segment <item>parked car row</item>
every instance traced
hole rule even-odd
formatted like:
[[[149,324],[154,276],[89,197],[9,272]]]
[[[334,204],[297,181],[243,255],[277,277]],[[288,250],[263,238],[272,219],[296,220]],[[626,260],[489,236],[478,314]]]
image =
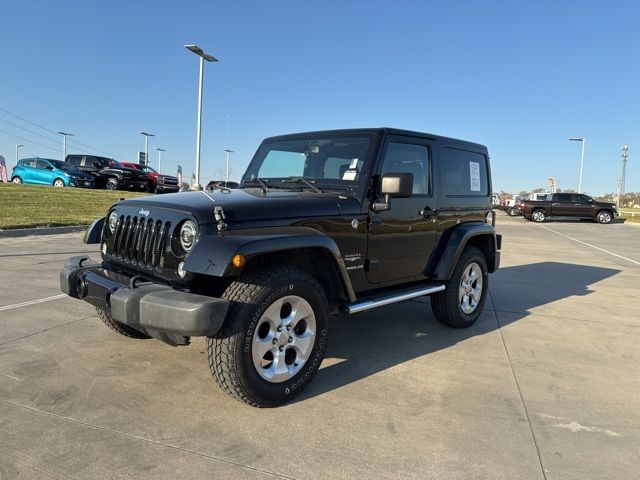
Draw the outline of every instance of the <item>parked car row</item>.
[[[180,190],[177,177],[161,174],[150,167],[131,163],[122,163],[106,157],[80,154],[69,154],[64,161],[42,158],[28,158],[19,160],[13,170],[11,177],[11,182],[18,183],[49,185],[57,187],[66,187],[101,188],[113,190],[122,189],[161,193],[176,192]]]

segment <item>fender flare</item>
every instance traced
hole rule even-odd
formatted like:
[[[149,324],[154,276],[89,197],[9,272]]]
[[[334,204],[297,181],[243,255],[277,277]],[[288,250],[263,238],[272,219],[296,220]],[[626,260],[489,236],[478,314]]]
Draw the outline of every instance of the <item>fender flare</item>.
[[[234,256],[239,253],[248,260],[257,255],[303,249],[315,248],[323,251],[329,255],[333,262],[344,291],[351,302],[356,300],[355,294],[338,246],[333,239],[313,229],[305,227],[290,227],[276,233],[271,229],[249,229],[211,235],[200,238],[186,259],[184,267],[187,271],[211,276],[222,277],[237,274],[237,270],[231,263]]]
[[[101,243],[102,232],[105,220],[106,218],[102,217],[93,221],[89,228],[85,232],[83,239],[84,244],[97,244]]]
[[[441,237],[439,246],[436,251],[441,252],[437,259],[437,264],[433,270],[432,278],[439,280],[446,280],[450,279],[461,255],[469,240],[475,237],[483,236],[487,236],[491,238],[491,244],[494,253],[498,251],[498,245],[495,230],[491,225],[485,223],[475,222],[469,222],[460,224],[450,230],[448,234]],[[489,273],[493,272],[497,268],[496,259],[487,258]]]

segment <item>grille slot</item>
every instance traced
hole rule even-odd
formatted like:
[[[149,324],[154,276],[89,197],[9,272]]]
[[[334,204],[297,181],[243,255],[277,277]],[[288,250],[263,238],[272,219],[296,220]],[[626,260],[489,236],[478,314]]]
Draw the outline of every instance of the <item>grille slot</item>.
[[[149,219],[121,215],[117,222],[114,235],[112,255],[118,260],[125,263],[134,263],[151,268],[164,266],[165,255],[167,247],[170,241],[171,229],[171,222],[159,220]]]

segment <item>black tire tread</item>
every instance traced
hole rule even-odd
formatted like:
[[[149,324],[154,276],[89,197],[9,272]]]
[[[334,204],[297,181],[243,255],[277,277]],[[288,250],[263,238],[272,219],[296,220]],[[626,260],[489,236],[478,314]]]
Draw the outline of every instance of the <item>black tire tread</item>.
[[[457,264],[451,279],[446,284],[446,290],[433,294],[430,299],[433,312],[439,322],[449,327],[456,328],[465,328],[471,325],[472,323],[463,322],[459,321],[459,315],[457,302],[458,276],[457,274],[461,265],[465,266],[469,263],[469,259],[478,255],[484,259],[482,251],[476,247],[471,246],[467,246],[460,257]],[[485,304],[481,304],[478,308],[482,309]],[[488,288],[488,282],[485,288]],[[486,260],[485,262],[485,270],[486,268]]]
[[[237,342],[244,337],[233,333],[238,331],[238,324],[243,325],[242,310],[239,305],[232,304],[223,327],[215,336],[207,338],[208,362],[213,377],[218,386],[230,395],[238,400],[255,407],[270,407],[280,405],[281,402],[266,403],[252,396],[238,371],[238,365],[234,360]],[[270,285],[278,277],[284,275],[290,278],[294,276],[304,276],[306,281],[316,282],[318,291],[324,299],[323,305],[328,304],[324,290],[312,276],[299,269],[292,267],[276,267],[246,273],[230,284],[224,292],[222,298],[234,302],[249,303],[260,294],[266,285]],[[260,284],[256,283],[259,278]]]
[[[119,322],[113,319],[110,314],[106,311],[98,307],[95,307],[98,316],[105,325],[115,332],[119,334],[130,338],[139,339],[148,339],[152,337]]]

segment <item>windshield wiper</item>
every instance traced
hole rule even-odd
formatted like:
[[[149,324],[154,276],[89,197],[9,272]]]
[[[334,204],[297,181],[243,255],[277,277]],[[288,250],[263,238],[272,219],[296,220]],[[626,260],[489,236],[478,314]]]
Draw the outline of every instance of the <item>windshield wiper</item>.
[[[259,184],[264,194],[266,194],[269,187],[270,186],[266,183],[270,180],[263,180],[259,178],[251,178],[253,179],[249,179],[243,180],[243,182],[242,183],[246,185],[248,183],[255,183]]]
[[[323,193],[319,188],[315,186],[312,182],[316,182],[314,181],[310,182],[302,177],[292,177],[294,178],[284,179],[283,178],[282,183],[303,183],[316,193]]]

